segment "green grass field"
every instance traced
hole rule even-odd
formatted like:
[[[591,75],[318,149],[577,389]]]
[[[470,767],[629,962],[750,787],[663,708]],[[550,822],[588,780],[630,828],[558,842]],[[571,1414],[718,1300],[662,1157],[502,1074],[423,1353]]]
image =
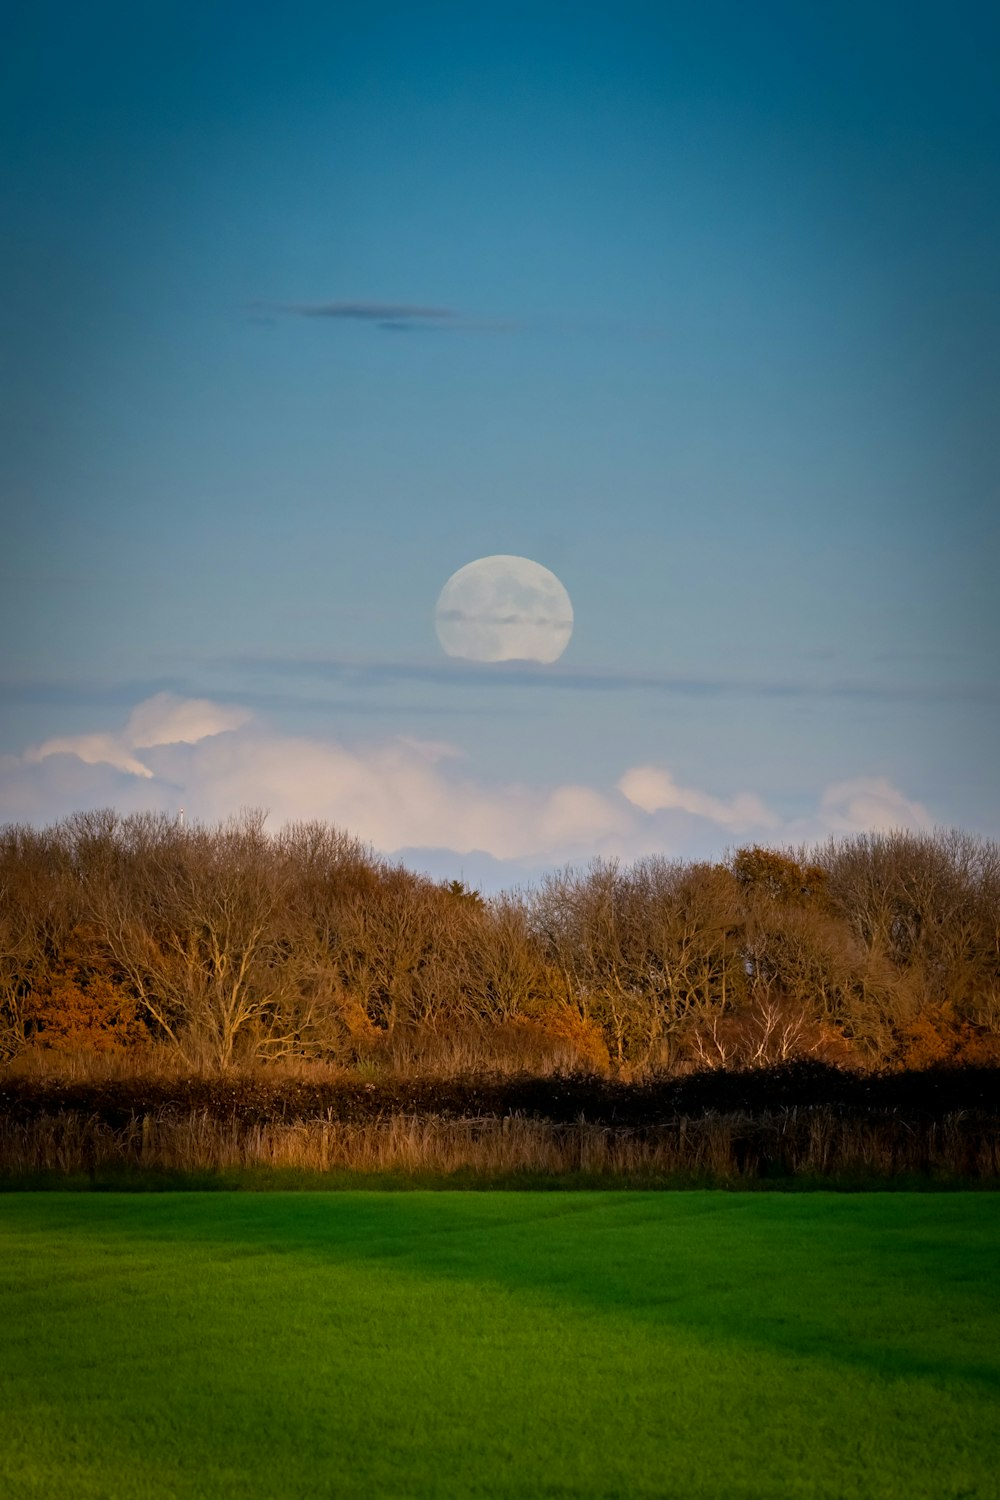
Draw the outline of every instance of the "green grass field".
[[[476,1496],[881,1497],[936,1500],[1000,1496],[1000,1195],[782,1195],[705,1193],[415,1194],[11,1194],[0,1197],[0,1485],[3,1500],[143,1500],[164,1497]]]

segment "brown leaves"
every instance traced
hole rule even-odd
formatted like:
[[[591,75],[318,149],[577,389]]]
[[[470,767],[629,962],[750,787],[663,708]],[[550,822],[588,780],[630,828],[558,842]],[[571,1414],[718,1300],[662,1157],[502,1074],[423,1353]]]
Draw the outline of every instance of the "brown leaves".
[[[649,858],[628,866],[607,860],[549,875],[534,890],[485,899],[456,880],[439,885],[378,856],[347,835],[314,823],[269,836],[258,813],[209,829],[160,817],[87,814],[46,831],[0,830],[0,1056],[25,1048],[115,1052],[152,1037],[189,1066],[227,1067],[288,1056],[352,1064],[366,1057],[400,1070],[420,1066],[519,1067],[616,1068],[633,1078],[649,1071],[819,1058],[877,1067],[994,1058],[1000,1036],[1000,852],[994,844],[957,835],[866,835],[798,853],[751,846],[716,864]]]

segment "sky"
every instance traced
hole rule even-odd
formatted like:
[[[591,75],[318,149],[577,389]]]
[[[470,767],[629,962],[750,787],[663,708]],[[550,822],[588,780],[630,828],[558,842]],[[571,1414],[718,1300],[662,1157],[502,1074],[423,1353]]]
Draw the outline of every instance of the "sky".
[[[877,828],[951,826],[1000,837],[997,559],[1000,554],[1000,13],[993,4],[558,3],[66,4],[39,2],[10,8],[0,53],[3,220],[0,315],[0,820],[42,824],[88,807],[162,810],[210,821],[262,806],[270,822],[322,818],[430,873],[501,887],[592,856],[716,857],[742,843],[795,844]],[[529,558],[555,573],[572,599],[573,634],[558,661],[468,661],[443,652],[433,618],[440,589],[465,564],[497,553]]]

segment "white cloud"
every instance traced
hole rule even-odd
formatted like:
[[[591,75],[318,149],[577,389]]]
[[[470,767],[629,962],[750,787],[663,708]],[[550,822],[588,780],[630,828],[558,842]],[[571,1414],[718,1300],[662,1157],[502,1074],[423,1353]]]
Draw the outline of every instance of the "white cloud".
[[[404,737],[358,745],[277,733],[239,708],[160,694],[135,707],[122,731],[55,738],[0,763],[0,817],[46,821],[81,808],[112,805],[124,811],[186,809],[191,816],[210,823],[250,805],[268,810],[273,828],[287,821],[321,819],[343,828],[384,851],[447,850],[537,868],[613,854],[628,859],[655,852],[691,857],[716,857],[731,838],[747,835],[780,844],[880,828],[931,826],[931,814],[881,777],[843,780],[822,791],[813,815],[789,822],[748,790],[728,798],[678,784],[668,767],[646,764],[627,769],[615,787],[487,782],[474,774],[459,749],[447,743]]]
[[[869,831],[887,831],[900,828],[919,830],[932,828],[934,820],[925,806],[909,799],[883,777],[859,777],[833,784],[826,789],[821,800],[820,815],[832,833],[847,833]]]
[[[756,794],[742,792],[729,801],[693,789],[679,786],[666,768],[646,765],[630,769],[619,779],[618,788],[628,801],[648,814],[669,810],[678,810],[706,819],[734,832],[743,832],[752,828],[775,828],[780,821]]]
[[[602,851],[609,842],[627,841],[633,821],[628,809],[613,794],[578,786],[488,785],[426,754],[426,747],[397,740],[352,748],[334,742],[275,735],[259,728],[186,746],[159,747],[149,758],[163,779],[185,788],[185,806],[202,818],[216,819],[248,804],[268,808],[273,822],[319,818],[338,825],[382,849],[444,846],[460,852],[484,850],[499,858],[559,858]]]
[[[88,764],[94,765],[103,763],[142,778],[152,778],[154,773],[143,763],[130,753],[129,747],[120,737],[105,733],[51,738],[36,747],[29,748],[25,755],[25,762],[36,764],[50,757],[60,755],[71,755]]]
[[[160,693],[138,705],[128,719],[123,737],[127,744],[139,748],[175,743],[194,744],[205,738],[240,728],[248,722],[251,715],[241,708],[221,706],[205,699],[182,699],[168,693]]]
[[[131,714],[121,734],[101,733],[52,738],[25,752],[27,763],[38,763],[52,756],[64,754],[74,756],[88,764],[106,764],[134,776],[150,779],[156,774],[142,761],[131,751],[176,743],[194,744],[206,738],[239,728],[248,722],[250,714],[243,709],[225,707],[204,699],[182,699],[168,693],[160,693],[139,704]]]

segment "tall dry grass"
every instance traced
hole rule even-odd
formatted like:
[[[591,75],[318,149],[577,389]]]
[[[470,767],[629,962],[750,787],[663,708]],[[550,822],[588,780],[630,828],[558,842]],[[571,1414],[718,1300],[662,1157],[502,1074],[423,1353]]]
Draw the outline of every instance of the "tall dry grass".
[[[826,1108],[784,1110],[771,1116],[707,1115],[646,1129],[608,1127],[582,1121],[569,1125],[515,1116],[457,1120],[399,1115],[360,1125],[328,1118],[290,1124],[220,1121],[206,1112],[136,1116],[121,1129],[74,1112],[50,1113],[29,1121],[0,1120],[0,1172],[10,1177],[43,1173],[78,1175],[116,1169],[200,1173],[276,1167],[314,1173],[346,1172],[494,1176],[583,1174],[601,1179],[690,1177],[735,1180],[785,1176],[890,1178],[901,1175],[982,1179],[1000,1177],[1000,1141],[995,1120],[971,1113],[955,1113],[935,1121],[903,1124],[897,1117],[845,1119]]]

